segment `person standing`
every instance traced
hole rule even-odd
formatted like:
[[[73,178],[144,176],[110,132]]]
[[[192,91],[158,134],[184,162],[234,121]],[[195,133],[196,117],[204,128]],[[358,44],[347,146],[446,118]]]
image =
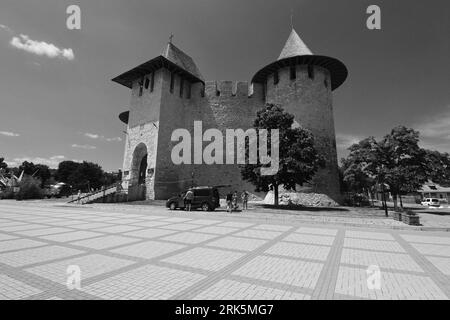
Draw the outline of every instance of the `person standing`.
[[[249,193],[245,190],[244,190],[241,197],[243,202],[243,210],[248,210],[248,203]]]
[[[194,192],[192,190],[188,190],[185,196],[186,208],[186,210],[190,212],[192,208],[192,202],[194,198]]]
[[[239,192],[235,191],[232,196],[232,210],[236,210],[237,212],[238,206],[238,193]]]
[[[78,204],[80,204],[81,196],[81,190],[78,190],[77,201]]]
[[[229,192],[226,197],[227,208],[227,212],[232,212],[232,200],[233,196],[231,192]]]

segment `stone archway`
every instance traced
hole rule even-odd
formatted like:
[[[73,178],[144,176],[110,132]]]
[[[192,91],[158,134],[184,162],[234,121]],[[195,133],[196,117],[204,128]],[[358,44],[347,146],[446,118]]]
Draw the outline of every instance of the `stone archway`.
[[[132,201],[145,200],[146,196],[146,187],[147,167],[148,153],[146,145],[143,143],[139,143],[136,147],[133,153],[131,168],[131,172],[130,183],[128,193],[129,200]]]

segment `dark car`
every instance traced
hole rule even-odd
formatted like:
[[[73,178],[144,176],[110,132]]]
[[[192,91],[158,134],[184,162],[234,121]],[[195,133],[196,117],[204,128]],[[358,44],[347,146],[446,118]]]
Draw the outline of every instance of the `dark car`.
[[[194,193],[194,198],[192,202],[192,209],[200,208],[204,211],[213,211],[220,206],[220,196],[217,188],[213,187],[196,187],[191,189]],[[166,203],[166,207],[172,210],[181,209],[185,209],[184,197],[187,191],[177,196],[170,198]]]

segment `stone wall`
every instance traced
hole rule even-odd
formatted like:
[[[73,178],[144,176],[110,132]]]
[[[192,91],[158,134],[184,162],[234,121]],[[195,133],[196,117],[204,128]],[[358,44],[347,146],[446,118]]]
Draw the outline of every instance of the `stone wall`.
[[[290,79],[290,68],[286,67],[279,70],[279,83],[275,85],[273,75],[269,76],[267,80],[267,102],[281,105],[287,112],[293,114],[297,124],[309,130],[313,133],[315,140],[315,145],[319,153],[325,158],[326,166],[317,173],[310,184],[301,189],[303,191],[326,194],[336,201],[340,202],[340,192],[335,133],[332,100],[331,82],[328,70],[322,68],[317,66],[312,66],[312,70],[311,79],[306,65],[296,66],[296,79]]]

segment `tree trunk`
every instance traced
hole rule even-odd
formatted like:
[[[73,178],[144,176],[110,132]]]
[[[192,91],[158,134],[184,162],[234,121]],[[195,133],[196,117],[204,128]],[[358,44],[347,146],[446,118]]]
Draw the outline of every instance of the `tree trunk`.
[[[400,193],[399,195],[400,205],[401,209],[403,209],[402,197]]]
[[[394,205],[394,211],[397,211],[398,210],[397,195],[396,193],[392,193]]]
[[[274,190],[274,205],[277,206],[279,205],[279,193],[278,184],[274,184],[273,186]]]
[[[385,216],[388,217],[388,210],[386,200],[386,195],[384,185],[382,185],[382,201],[383,207],[385,211]]]

